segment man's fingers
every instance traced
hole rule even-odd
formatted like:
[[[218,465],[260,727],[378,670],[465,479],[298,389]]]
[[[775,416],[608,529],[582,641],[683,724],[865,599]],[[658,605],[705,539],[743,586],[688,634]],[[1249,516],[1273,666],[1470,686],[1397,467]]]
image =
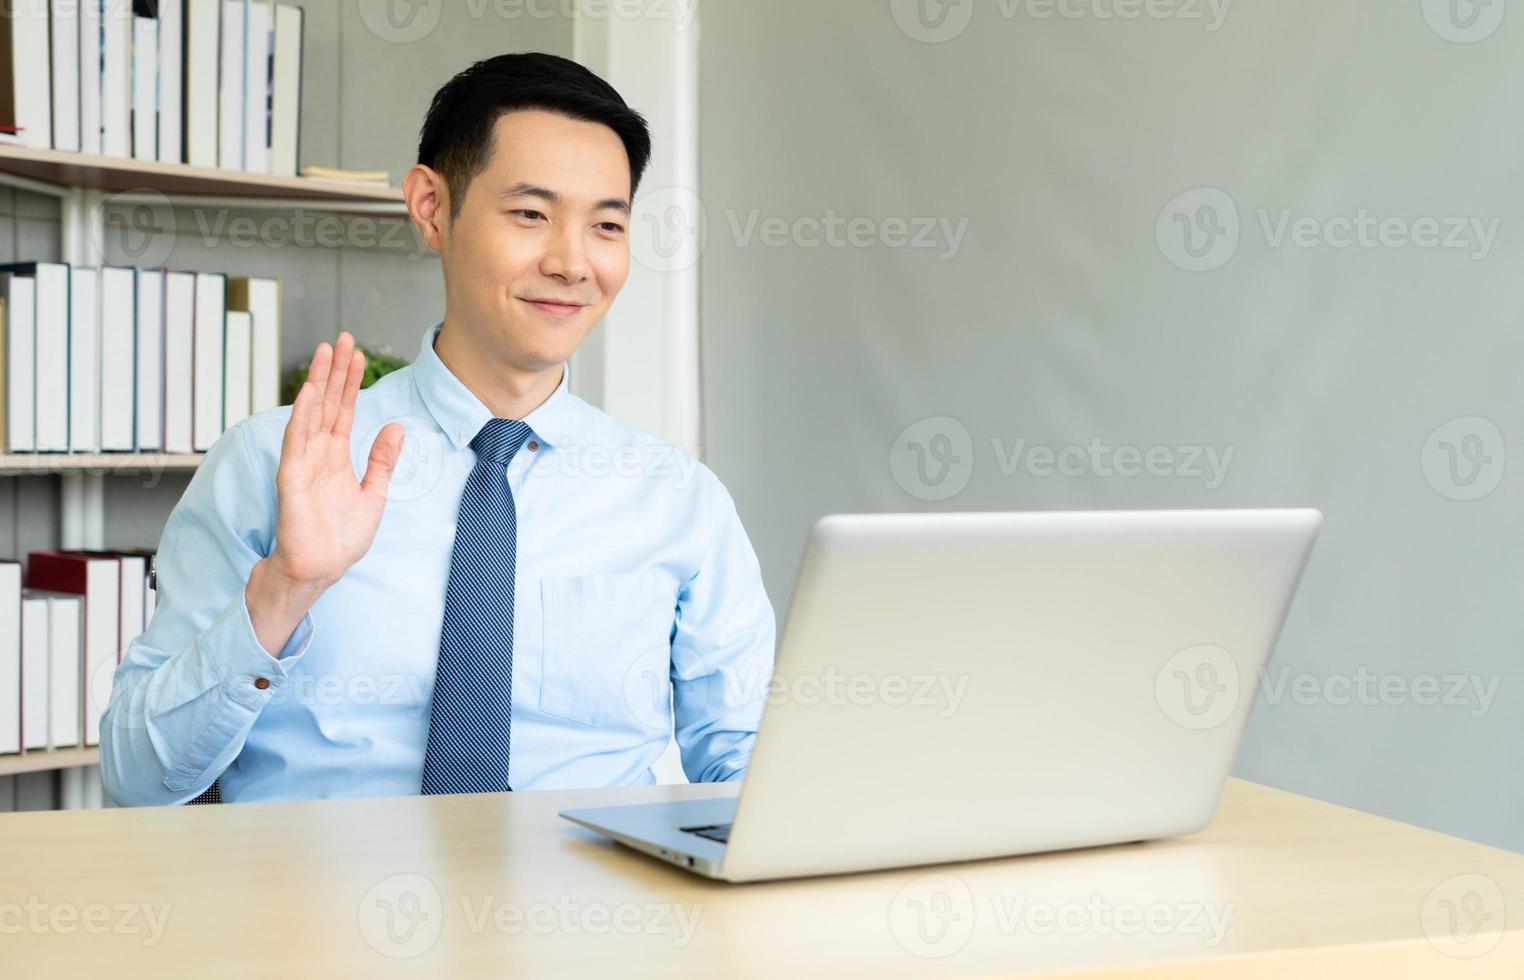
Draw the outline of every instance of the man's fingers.
[[[363,352],[357,348],[352,353],[349,367],[337,417],[334,426],[334,434],[347,441],[351,432],[357,395],[364,374],[365,360]]]
[[[350,369],[351,353],[353,349],[353,337],[347,332],[341,332],[332,355],[331,366],[324,391],[323,399],[321,431],[329,431],[334,425],[337,418],[344,388]]]
[[[328,378],[332,355],[332,348],[324,341],[318,345],[309,368],[308,382],[313,386],[313,402],[307,413],[306,433],[310,439],[318,434],[321,424],[321,398]]]
[[[376,438],[370,451],[366,470],[362,482],[362,490],[385,497],[390,479],[403,444],[405,431],[401,424],[393,422],[384,426]]]
[[[294,401],[291,415],[285,430],[281,456],[282,460],[300,455],[306,450],[308,415],[311,410],[313,388],[310,382],[304,382]]]

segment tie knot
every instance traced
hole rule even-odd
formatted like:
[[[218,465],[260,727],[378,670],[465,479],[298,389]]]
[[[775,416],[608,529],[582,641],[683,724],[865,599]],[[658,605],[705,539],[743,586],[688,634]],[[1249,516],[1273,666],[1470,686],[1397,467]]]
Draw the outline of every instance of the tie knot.
[[[520,420],[501,419],[495,418],[488,421],[473,439],[470,444],[480,460],[491,460],[500,464],[508,463],[526,440],[530,430],[528,425]]]

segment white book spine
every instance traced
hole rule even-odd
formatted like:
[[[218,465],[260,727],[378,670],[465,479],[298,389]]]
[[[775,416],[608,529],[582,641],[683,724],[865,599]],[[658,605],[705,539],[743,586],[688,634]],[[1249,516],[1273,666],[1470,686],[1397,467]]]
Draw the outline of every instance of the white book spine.
[[[183,87],[183,47],[182,0],[163,0],[159,6],[158,160],[177,163],[183,161],[183,126],[182,109]]]
[[[24,747],[29,750],[48,748],[50,730],[49,721],[51,654],[48,633],[49,604],[45,596],[27,596],[22,599],[22,694],[21,703]]]
[[[274,30],[272,36],[271,128],[270,173],[282,176],[296,176],[298,168],[299,129],[304,12],[302,8],[285,3],[274,6]]]
[[[99,745],[101,717],[107,705],[111,688],[110,679],[114,672],[121,646],[120,629],[120,562],[115,559],[100,559],[87,562],[84,634],[85,670],[83,691],[85,739],[86,746]]]
[[[119,648],[116,659],[120,662],[133,641],[141,635],[145,628],[145,613],[144,596],[146,584],[146,559],[139,555],[121,555],[119,559],[120,567],[120,631]],[[109,702],[109,689],[105,696]]]
[[[186,57],[184,94],[185,102],[185,146],[187,162],[195,167],[218,167],[219,137],[219,92],[220,28],[222,0],[188,0],[184,28]]]
[[[21,565],[14,562],[2,562],[0,566],[0,754],[18,753],[22,746],[22,697],[21,610]]]
[[[47,5],[36,0],[19,3],[10,4],[6,15],[12,18],[11,26],[13,50],[4,53],[13,70],[12,89],[16,102],[15,123],[21,131],[19,136],[29,148],[52,149],[52,82],[50,66],[49,13]]]
[[[158,51],[158,20],[148,17],[134,17],[133,69],[133,158],[143,160],[156,160],[158,135],[157,117]]]
[[[131,154],[132,39],[133,21],[131,5],[117,0],[106,0],[103,6],[102,117],[102,148],[105,156],[127,157]]]
[[[251,278],[249,284],[249,304],[252,317],[252,333],[250,414],[256,414],[279,406],[280,366],[280,299],[279,280]]]
[[[245,170],[262,173],[268,172],[269,145],[270,21],[270,5],[264,0],[250,0],[246,13],[245,84]]]
[[[224,0],[221,21],[221,61],[219,73],[219,166],[226,169],[243,169],[245,128],[244,122],[246,69],[245,56],[246,0]]]
[[[9,451],[33,451],[36,445],[35,410],[36,280],[29,277],[10,275],[6,307],[7,445]]]
[[[223,429],[229,428],[249,415],[250,399],[251,317],[247,311],[230,311],[226,313]]]
[[[64,452],[68,450],[68,356],[70,305],[70,267],[59,263],[37,263],[35,410],[36,450]]]
[[[100,449],[100,417],[98,401],[100,386],[100,306],[98,296],[97,270],[89,268],[74,268],[71,275],[71,292],[69,338],[69,448],[73,451],[94,452]]]
[[[80,25],[79,0],[51,0],[52,82],[53,142],[56,149],[78,152],[80,148]]]
[[[196,279],[194,346],[193,442],[196,451],[209,450],[223,431],[223,355],[226,308],[226,279],[222,274],[198,273]]]
[[[83,599],[76,596],[52,595],[48,599],[49,691],[49,744],[55,748],[81,745],[82,667],[85,663],[82,622]]]
[[[172,272],[166,275],[165,284],[164,414],[165,452],[188,453],[193,451],[193,349],[195,278],[193,274]]]
[[[102,150],[102,47],[103,43],[102,0],[80,0],[80,28],[79,45],[81,150],[88,154],[100,154]]]
[[[136,374],[135,379],[136,445],[139,451],[157,451],[163,448],[163,408],[164,274],[162,270],[138,270],[136,298]]]
[[[100,282],[102,316],[101,321],[101,440],[103,450],[134,450],[135,312],[136,275],[133,269],[108,267],[101,270]]]

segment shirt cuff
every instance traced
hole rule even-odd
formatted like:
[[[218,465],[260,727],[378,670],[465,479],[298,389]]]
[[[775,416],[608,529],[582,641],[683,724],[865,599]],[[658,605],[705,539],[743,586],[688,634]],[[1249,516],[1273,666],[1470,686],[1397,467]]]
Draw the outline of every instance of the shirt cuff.
[[[239,595],[224,614],[227,619],[226,644],[218,644],[217,659],[222,669],[220,681],[224,693],[234,701],[255,711],[261,708],[278,694],[287,683],[289,671],[309,648],[316,631],[310,610],[305,613],[277,657],[273,657],[260,645],[241,589]]]

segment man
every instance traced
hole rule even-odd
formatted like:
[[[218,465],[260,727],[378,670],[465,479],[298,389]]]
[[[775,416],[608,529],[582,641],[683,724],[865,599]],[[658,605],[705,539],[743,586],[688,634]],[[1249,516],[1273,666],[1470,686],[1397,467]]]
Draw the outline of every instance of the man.
[[[414,226],[443,260],[445,317],[426,332],[417,361],[358,393],[365,360],[348,333],[318,346],[296,404],[238,422],[211,449],[167,523],[158,552],[158,604],[151,626],[125,653],[102,725],[101,764],[106,791],[124,806],[190,801],[216,782],[225,801],[645,784],[674,731],[690,780],[735,780],[745,772],[772,664],[775,624],[754,553],[725,489],[707,467],[584,403],[568,391],[565,362],[608,309],[627,277],[630,206],[650,152],[646,123],[603,80],[566,59],[526,53],[480,61],[438,90],[403,190]]]

